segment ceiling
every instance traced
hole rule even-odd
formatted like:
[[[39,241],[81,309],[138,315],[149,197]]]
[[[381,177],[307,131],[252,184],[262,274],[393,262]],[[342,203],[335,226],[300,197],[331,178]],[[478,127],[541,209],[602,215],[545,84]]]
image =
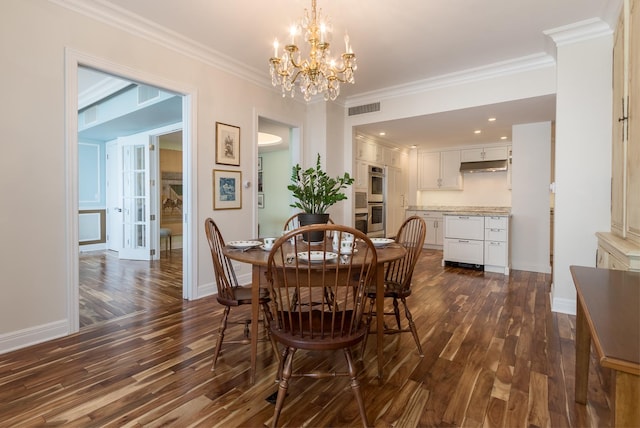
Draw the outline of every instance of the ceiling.
[[[329,16],[333,25],[335,53],[341,53],[344,47],[343,34],[347,31],[358,62],[355,85],[342,85],[339,101],[343,103],[358,96],[518,58],[547,53],[549,43],[543,31],[594,18],[613,24],[620,8],[620,0],[405,0],[393,2],[388,0],[317,0],[322,13]],[[274,38],[285,41],[289,25],[302,17],[305,8],[310,8],[311,0],[182,0],[178,8],[174,0],[101,0],[95,7],[141,26],[193,43],[256,75],[269,79],[268,64]],[[505,134],[510,141],[512,124],[551,120],[555,118],[555,97],[544,97],[521,102],[470,109],[359,127],[358,131],[373,135],[386,130],[386,139],[397,144],[426,146],[437,140],[441,144],[458,144],[461,140],[478,142],[495,141]],[[485,129],[481,135],[472,134],[476,126]],[[495,122],[487,124],[487,117],[497,117]]]

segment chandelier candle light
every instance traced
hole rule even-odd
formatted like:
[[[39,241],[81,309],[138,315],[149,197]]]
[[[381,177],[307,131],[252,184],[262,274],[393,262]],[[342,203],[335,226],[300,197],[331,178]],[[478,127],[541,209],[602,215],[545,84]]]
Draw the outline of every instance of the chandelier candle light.
[[[341,53],[341,60],[337,61],[330,58],[330,42],[331,27],[328,18],[318,17],[316,10],[316,0],[312,0],[311,14],[306,8],[304,17],[301,22],[292,26],[290,32],[290,44],[285,45],[281,56],[279,56],[279,44],[276,38],[274,42],[274,55],[270,60],[270,72],[273,86],[281,85],[283,98],[288,91],[292,98],[295,94],[296,83],[306,102],[317,94],[323,94],[325,101],[336,99],[340,91],[340,83],[355,83],[354,72],[357,68],[355,55],[352,50],[348,36],[345,32],[345,53]],[[308,58],[302,60],[300,50],[296,43],[296,36],[304,32],[304,40],[309,44]]]

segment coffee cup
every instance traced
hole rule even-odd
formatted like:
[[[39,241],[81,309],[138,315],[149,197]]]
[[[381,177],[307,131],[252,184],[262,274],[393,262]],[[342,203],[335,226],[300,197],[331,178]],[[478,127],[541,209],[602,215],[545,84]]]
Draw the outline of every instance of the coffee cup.
[[[341,252],[347,254],[348,254],[352,253],[353,249],[353,240],[342,240],[340,244]]]
[[[276,238],[270,237],[268,238],[264,238],[263,241],[264,245],[263,245],[265,249],[271,249],[273,246],[276,240]]]

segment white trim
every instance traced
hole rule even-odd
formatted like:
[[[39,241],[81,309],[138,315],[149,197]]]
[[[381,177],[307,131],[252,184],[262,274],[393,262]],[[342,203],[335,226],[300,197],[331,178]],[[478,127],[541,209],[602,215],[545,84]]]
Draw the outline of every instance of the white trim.
[[[57,321],[13,332],[6,334],[0,335],[0,354],[23,348],[57,338],[62,337],[69,334],[67,319]]]
[[[577,302],[576,300],[560,298],[552,298],[552,306],[551,308],[552,312],[562,313],[572,315],[576,315],[576,306]]]
[[[108,2],[104,1],[68,0],[49,0],[54,3],[134,35],[189,57],[205,63],[232,75],[241,77],[259,86],[275,91],[268,76],[263,70],[259,70],[242,63],[235,59],[175,32]]]
[[[385,88],[360,94],[355,96],[346,98],[345,103],[346,108],[383,100],[417,94],[442,88],[514,74],[522,72],[555,66],[555,59],[546,52],[527,56],[460,71],[400,85]]]
[[[144,71],[138,70],[86,54],[67,47],[65,53],[65,143],[67,156],[65,168],[66,172],[66,239],[65,243],[66,255],[67,313],[68,333],[79,331],[79,290],[78,203],[78,126],[77,116],[78,102],[77,78],[79,66],[89,66],[124,78],[162,88],[183,95],[183,140],[184,184],[187,190],[184,218],[186,231],[183,235],[184,242],[183,249],[183,292],[183,298],[192,299],[198,298],[197,281],[197,229],[194,224],[197,220],[197,196],[195,192],[197,188],[197,144],[195,140],[197,109],[197,91],[195,87],[162,78]]]
[[[556,46],[561,46],[601,37],[612,34],[613,32],[612,28],[605,22],[598,18],[592,18],[590,19],[578,22],[544,31],[542,33],[552,39]]]

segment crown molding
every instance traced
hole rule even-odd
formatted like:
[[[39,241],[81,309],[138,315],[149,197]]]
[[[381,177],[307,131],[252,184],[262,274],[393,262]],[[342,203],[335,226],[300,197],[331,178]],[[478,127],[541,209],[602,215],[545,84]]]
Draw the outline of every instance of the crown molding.
[[[269,79],[265,77],[263,70],[258,70],[222,53],[159,25],[138,15],[133,14],[108,2],[101,0],[48,0],[53,3],[134,35],[209,65],[227,73],[237,76],[267,89],[274,90]]]
[[[608,23],[598,18],[593,18],[586,20],[544,31],[543,34],[548,37],[554,42],[556,46],[561,46],[575,43],[596,38],[613,34],[613,30]]]
[[[393,86],[349,97],[345,103],[346,107],[350,107],[393,98],[423,93],[437,89],[514,74],[532,70],[555,66],[555,59],[546,52],[527,56],[460,71],[413,82],[406,84]]]

